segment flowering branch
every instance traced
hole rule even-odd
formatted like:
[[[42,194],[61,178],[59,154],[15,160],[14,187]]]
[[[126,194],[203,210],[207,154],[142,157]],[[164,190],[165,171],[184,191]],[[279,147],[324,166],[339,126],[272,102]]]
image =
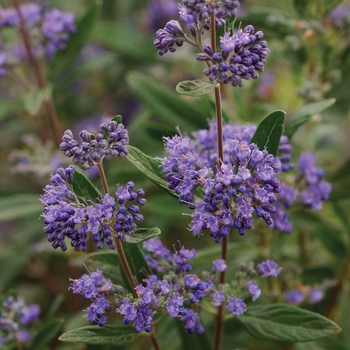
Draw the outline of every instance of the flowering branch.
[[[21,9],[21,0],[14,0],[14,5],[19,18],[19,26],[22,36],[23,41],[27,55],[37,81],[37,84],[40,89],[44,89],[47,85],[45,76],[32,52],[32,47],[30,38],[24,18]],[[51,125],[54,138],[56,144],[59,145],[61,141],[61,129],[54,105],[52,99],[51,94],[46,94],[44,101],[44,105],[48,114]]]

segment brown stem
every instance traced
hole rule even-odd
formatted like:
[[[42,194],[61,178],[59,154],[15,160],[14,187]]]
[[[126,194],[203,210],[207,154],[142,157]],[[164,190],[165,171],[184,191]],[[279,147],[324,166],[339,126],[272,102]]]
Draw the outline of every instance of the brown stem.
[[[19,27],[22,37],[25,48],[28,58],[30,64],[37,82],[37,86],[41,89],[43,89],[47,87],[46,79],[44,74],[40,67],[38,62],[33,54],[32,49],[31,41],[25,21],[23,15],[21,11],[21,0],[14,0],[14,6],[18,15],[20,24]],[[61,136],[62,134],[59,122],[54,105],[52,100],[51,93],[47,92],[44,101],[44,105],[48,115],[52,129],[53,134],[55,142],[58,146],[61,141]]]
[[[115,240],[118,255],[124,271],[127,277],[129,283],[132,289],[132,291],[135,297],[137,297],[136,290],[136,282],[134,278],[131,270],[125,255],[124,249],[123,249],[121,241],[116,237]],[[104,191],[107,195],[109,193],[109,189],[103,166],[101,161],[101,163],[97,163],[97,165],[102,183],[103,185]]]
[[[155,350],[159,350],[161,349],[156,336],[154,331],[153,329],[150,333],[150,337],[154,348]]]
[[[217,125],[217,134],[218,156],[218,167],[220,167],[223,161],[223,129],[221,95],[220,85],[221,84],[217,83],[214,90],[215,92],[216,119]],[[222,339],[224,327],[224,305],[222,304],[218,309],[216,317],[215,333],[215,337],[214,350],[221,350]],[[213,13],[210,18],[211,45],[214,52],[216,52],[216,26],[215,13]],[[228,256],[228,237],[224,237],[222,241],[221,252],[221,258],[226,261]],[[220,277],[219,278],[220,284],[225,284],[226,273],[225,271],[220,273]]]
[[[104,170],[102,163],[103,162],[95,164],[98,166],[99,173],[104,190],[104,191],[107,195],[109,192],[108,182],[107,181]]]

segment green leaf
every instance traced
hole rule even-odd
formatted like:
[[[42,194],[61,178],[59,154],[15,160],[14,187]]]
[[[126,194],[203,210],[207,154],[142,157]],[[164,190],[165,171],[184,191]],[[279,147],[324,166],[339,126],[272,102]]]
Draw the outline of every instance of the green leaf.
[[[88,40],[99,14],[99,10],[100,6],[94,1],[93,1],[88,8],[83,16],[78,20],[76,25],[77,31],[75,34],[71,35],[67,44],[67,48],[65,50],[57,52],[53,58],[50,66],[49,75],[49,80],[51,81],[59,78],[61,74],[66,74],[69,69],[71,64],[80,52]]]
[[[130,267],[132,274],[136,278],[137,283],[141,283],[144,278],[148,275],[152,275],[152,271],[146,261],[141,245],[125,243],[123,245],[124,252]],[[121,269],[122,271],[122,267],[120,265]]]
[[[250,142],[257,144],[258,148],[261,150],[267,149],[268,153],[275,156],[277,155],[281,137],[283,132],[283,125],[285,118],[286,113],[281,110],[276,110],[264,118],[260,123],[257,128],[257,129]]]
[[[243,316],[237,317],[237,320],[242,323],[247,332],[256,338],[269,341],[296,342],[306,342],[339,333],[341,329],[336,323],[316,313],[292,306],[281,304],[272,305],[249,307],[247,311]]]
[[[73,190],[78,199],[83,201],[85,202],[89,201],[96,202],[97,199],[101,199],[102,197],[99,191],[85,175],[77,171],[75,171],[73,175],[73,185],[72,183]]]
[[[153,228],[142,228],[136,229],[134,234],[131,236],[126,235],[125,238],[126,238],[126,242],[136,244],[138,244],[157,236],[161,234],[161,232],[159,228],[155,227]]]
[[[42,89],[38,89],[31,91],[22,97],[23,106],[25,110],[28,114],[32,116],[36,115],[39,111],[47,95],[51,94],[51,86]]]
[[[195,333],[196,334],[190,334],[186,332],[184,325],[184,323],[179,320],[176,320],[176,323],[177,329],[182,341],[182,344],[181,349],[184,350],[201,350],[208,349],[209,340],[207,338],[205,334],[205,333],[200,335]]]
[[[96,252],[92,253],[87,256],[87,260],[96,268],[100,269],[103,273],[105,277],[111,280],[114,284],[119,285],[123,285],[124,281],[120,273],[120,262],[118,254],[114,251],[104,251],[100,252]]]
[[[30,194],[14,194],[16,195],[7,196],[0,198],[0,221],[8,221],[16,219],[19,219],[30,216],[39,216],[43,209],[43,206],[38,197],[38,195]]]
[[[122,116],[121,115],[117,115],[113,117],[112,120],[113,121],[114,121],[118,124],[122,123]]]
[[[54,339],[61,328],[65,320],[61,319],[53,319],[51,320],[46,322],[43,326],[39,328],[38,333],[34,339],[32,344],[31,345],[30,349],[33,350],[46,350],[47,348]]]
[[[208,94],[213,90],[215,85],[213,82],[198,79],[196,80],[189,80],[183,81],[177,84],[176,86],[176,90],[179,94],[186,95],[194,97],[197,97],[202,96]]]
[[[177,126],[181,123],[182,128],[196,130],[199,128],[207,128],[207,119],[213,119],[214,116],[201,99],[197,104],[195,101],[186,101],[180,97],[159,81],[155,81],[154,77],[147,76],[138,72],[132,72],[127,75],[127,82],[132,92],[142,100],[161,121],[168,123],[173,127]]]
[[[162,172],[161,163],[160,159],[153,158],[145,154],[138,149],[132,146],[128,145],[127,147],[129,151],[128,155],[127,155],[126,159],[142,173],[150,180],[158,186],[163,189],[171,195],[178,198],[174,191],[170,190],[168,187],[168,183],[165,179],[165,177]]]
[[[87,326],[66,332],[59,337],[60,341],[77,343],[81,343],[97,345],[120,345],[131,342],[138,334],[134,327],[121,324],[116,324],[112,325],[107,325],[103,327],[97,326]]]
[[[325,100],[308,104],[299,109],[293,117],[288,120],[285,127],[285,134],[290,140],[294,134],[299,128],[301,126],[307,122],[313,115],[319,113],[333,105],[336,101],[335,97]]]

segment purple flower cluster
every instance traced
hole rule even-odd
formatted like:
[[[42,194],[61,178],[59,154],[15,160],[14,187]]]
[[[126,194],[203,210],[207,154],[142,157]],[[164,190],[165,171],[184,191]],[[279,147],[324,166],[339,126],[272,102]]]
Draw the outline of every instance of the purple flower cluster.
[[[166,140],[166,147],[170,154],[163,162],[163,171],[166,175],[166,179],[169,183],[169,188],[175,191],[179,196],[179,203],[187,203],[190,209],[194,209],[192,216],[191,230],[194,235],[199,235],[205,230],[209,230],[209,234],[219,243],[223,237],[227,236],[231,228],[237,229],[240,235],[244,235],[246,230],[252,228],[252,214],[254,210],[258,218],[263,218],[268,225],[272,225],[271,213],[275,213],[275,207],[271,204],[276,201],[275,193],[280,192],[280,185],[276,177],[280,170],[280,162],[265,151],[260,151],[255,144],[249,144],[245,141],[227,138],[224,141],[225,156],[224,161],[219,168],[207,168],[208,163],[195,152],[192,142],[189,138],[178,137]],[[203,200],[195,203],[195,192],[196,188],[202,188],[204,192]]]
[[[316,211],[320,211],[322,208],[322,203],[329,199],[329,195],[331,191],[331,185],[327,182],[323,180],[324,176],[324,173],[322,169],[315,166],[315,156],[311,153],[302,154],[299,160],[299,170],[301,179],[305,180],[306,188],[300,194],[302,204],[306,206],[311,208]]]
[[[104,157],[124,157],[128,154],[128,150],[126,146],[129,142],[128,132],[125,128],[123,124],[112,121],[107,124],[106,123],[100,124],[100,130],[101,132],[94,135],[85,130],[81,131],[79,135],[81,140],[81,144],[75,139],[71,130],[66,130],[62,138],[63,142],[60,144],[60,148],[66,157],[72,157],[75,164],[86,167],[86,168],[91,167],[98,163],[101,163]]]
[[[175,45],[179,47],[183,45],[185,39],[185,35],[183,31],[179,22],[175,20],[170,20],[163,29],[159,29],[156,33],[157,39],[154,40],[154,45],[157,49],[159,55],[163,55],[169,51],[174,53],[176,50]]]
[[[221,53],[216,52],[208,45],[204,45],[202,53],[197,54],[197,60],[206,61],[210,63],[208,68],[202,72],[208,77],[210,81],[217,81],[222,84],[226,84],[230,83],[233,86],[243,86],[243,80],[258,79],[258,72],[263,72],[266,58],[270,51],[267,47],[266,41],[261,41],[263,34],[261,31],[254,33],[255,29],[252,25],[247,25],[244,30],[240,29],[231,35],[227,32],[221,39]]]
[[[41,311],[40,306],[36,304],[26,305],[23,300],[19,300],[13,296],[9,296],[0,303],[0,345],[24,343],[30,343],[32,340],[32,335],[30,331],[30,327],[37,322]]]
[[[46,186],[41,200],[44,205],[44,209],[43,214],[45,226],[44,231],[48,236],[48,240],[56,250],[59,246],[64,252],[67,248],[65,238],[71,239],[71,245],[77,251],[87,251],[88,236],[89,232],[98,249],[102,249],[105,242],[110,249],[115,249],[114,237],[125,242],[125,235],[133,235],[136,228],[137,224],[143,221],[143,217],[139,212],[139,205],[144,205],[147,201],[142,197],[145,192],[141,189],[134,192],[134,183],[128,182],[125,187],[119,186],[116,192],[116,199],[107,194],[100,198],[96,198],[96,203],[87,203],[78,199],[73,190],[73,176],[75,169],[72,165],[65,169],[61,168],[57,170],[56,174],[51,177],[50,184]]]
[[[27,27],[31,28],[37,25],[42,19],[43,9],[37,4],[24,4],[20,6],[20,10],[24,21]],[[20,27],[20,16],[15,8],[8,8],[6,9],[0,8],[0,28],[7,27]]]
[[[230,228],[238,228],[243,233],[251,224],[252,212],[263,218],[270,228],[289,233],[293,230],[287,212],[292,205],[300,204],[308,206],[315,210],[321,209],[323,201],[329,199],[330,185],[323,180],[323,170],[314,166],[315,157],[310,154],[305,155],[300,158],[300,174],[293,184],[293,188],[282,183],[277,188],[278,180],[286,173],[290,173],[294,168],[291,155],[292,149],[287,136],[282,135],[277,157],[273,157],[257,150],[254,145],[248,145],[256,130],[256,126],[252,125],[239,126],[228,124],[223,126],[224,150],[223,164],[218,169],[217,162],[218,157],[217,146],[217,131],[215,123],[209,123],[209,130],[200,130],[193,133],[194,138],[182,137],[178,136],[166,139],[165,145],[169,155],[163,162],[163,170],[170,187],[179,197],[179,202],[194,210],[191,229],[194,234],[199,234],[204,229],[200,221],[205,221],[215,240],[216,234],[211,229],[219,226],[218,242]],[[270,181],[260,173],[260,169],[274,169],[270,173]],[[203,202],[194,196],[199,196],[198,189],[204,189]],[[236,221],[234,226],[229,226],[237,217],[246,220],[243,224]],[[256,164],[250,160],[262,155],[261,164]],[[207,206],[213,202],[218,205],[211,208]],[[290,184],[293,177],[289,176],[287,180]],[[265,168],[266,164],[270,164],[270,168]]]
[[[83,299],[93,301],[86,314],[87,319],[91,322],[96,322],[102,327],[105,323],[109,312],[114,308],[118,314],[122,315],[124,324],[132,324],[138,332],[150,332],[152,328],[152,322],[156,313],[165,311],[172,318],[176,318],[184,322],[186,332],[201,334],[205,331],[200,321],[201,302],[208,298],[217,309],[226,302],[226,310],[233,316],[240,316],[246,311],[246,303],[236,294],[248,291],[254,302],[260,297],[261,291],[256,282],[251,279],[257,272],[243,267],[238,275],[238,282],[234,281],[229,284],[217,284],[218,274],[226,270],[227,266],[223,259],[218,259],[214,261],[211,272],[202,272],[201,276],[193,273],[190,261],[195,258],[196,252],[182,247],[171,255],[169,251],[158,238],[153,238],[143,243],[143,248],[150,253],[152,260],[150,266],[155,273],[159,274],[161,265],[166,274],[161,277],[154,275],[149,275],[143,280],[143,284],[138,285],[135,290],[135,298],[130,294],[125,296],[122,287],[113,286],[111,282],[105,279],[101,271],[82,276],[79,280],[73,280],[71,288],[75,294],[82,294]],[[266,265],[263,276],[267,274],[277,276],[280,270],[276,263],[269,261],[265,261],[261,265]],[[106,298],[106,294],[113,294],[113,303],[109,302]],[[271,272],[266,272],[269,267]]]
[[[45,49],[45,55],[49,58],[53,56],[57,51],[66,49],[67,44],[69,39],[69,35],[75,33],[77,30],[75,24],[75,16],[71,13],[65,13],[57,9],[54,9],[45,13],[42,23],[42,33],[47,42]]]
[[[106,280],[103,275],[103,271],[97,270],[89,275],[85,274],[79,279],[71,280],[71,285],[69,289],[72,289],[73,293],[82,295],[83,300],[92,300],[93,302],[89,307],[86,312],[85,316],[89,321],[93,323],[97,323],[101,327],[105,325],[107,320],[108,314],[112,309],[111,304],[106,297],[106,295],[113,295],[115,292],[115,288],[110,280]]]
[[[57,9],[46,10],[38,4],[21,4],[20,9],[21,16],[20,16],[16,8],[4,8],[0,7],[0,30],[5,27],[18,28],[21,26],[21,17],[30,35],[34,35],[32,42],[36,44],[31,48],[33,55],[38,57],[45,55],[48,60],[58,51],[66,49],[67,44],[70,35],[76,33],[77,29],[75,25],[75,16],[71,13],[63,12]],[[28,60],[27,53],[22,43],[10,48],[3,49],[0,44],[0,78],[6,75],[6,66],[10,61],[13,65],[18,61],[24,61]],[[42,37],[38,39],[38,32]]]

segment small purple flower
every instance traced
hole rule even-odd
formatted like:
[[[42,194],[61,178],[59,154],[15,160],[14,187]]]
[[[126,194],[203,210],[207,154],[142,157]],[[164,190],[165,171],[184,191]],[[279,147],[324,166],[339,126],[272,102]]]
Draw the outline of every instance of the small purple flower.
[[[323,294],[321,290],[316,288],[312,288],[308,296],[309,302],[311,304],[316,304],[320,302],[323,298]]]
[[[293,305],[297,305],[303,302],[304,300],[304,294],[299,290],[293,290],[295,291],[290,291],[285,293],[285,298],[287,303]]]
[[[248,291],[252,296],[252,301],[256,301],[260,296],[261,294],[261,290],[258,286],[256,282],[252,281],[249,281],[246,286]]]
[[[263,278],[276,277],[278,276],[282,268],[278,267],[277,263],[271,260],[266,260],[259,265],[257,270],[259,275],[261,275]]]
[[[166,309],[170,317],[174,318],[178,317],[179,314],[183,309],[184,298],[178,293],[175,293],[168,302],[167,305]]]
[[[192,260],[197,254],[194,249],[190,250],[188,250],[182,247],[179,251],[174,254],[173,255],[173,259],[175,266],[175,272],[177,273],[184,272],[188,272],[192,270],[192,266],[187,262],[191,260]]]
[[[226,271],[227,267],[226,263],[224,259],[216,259],[213,263],[212,272],[214,273],[218,272],[216,271],[222,272]]]
[[[216,291],[212,296],[212,304],[216,307],[218,307],[222,305],[222,304],[225,300],[225,296],[223,292],[221,291]]]
[[[228,299],[227,306],[227,310],[234,316],[240,316],[244,314],[246,308],[246,304],[244,303],[242,299],[238,298],[230,297]]]

